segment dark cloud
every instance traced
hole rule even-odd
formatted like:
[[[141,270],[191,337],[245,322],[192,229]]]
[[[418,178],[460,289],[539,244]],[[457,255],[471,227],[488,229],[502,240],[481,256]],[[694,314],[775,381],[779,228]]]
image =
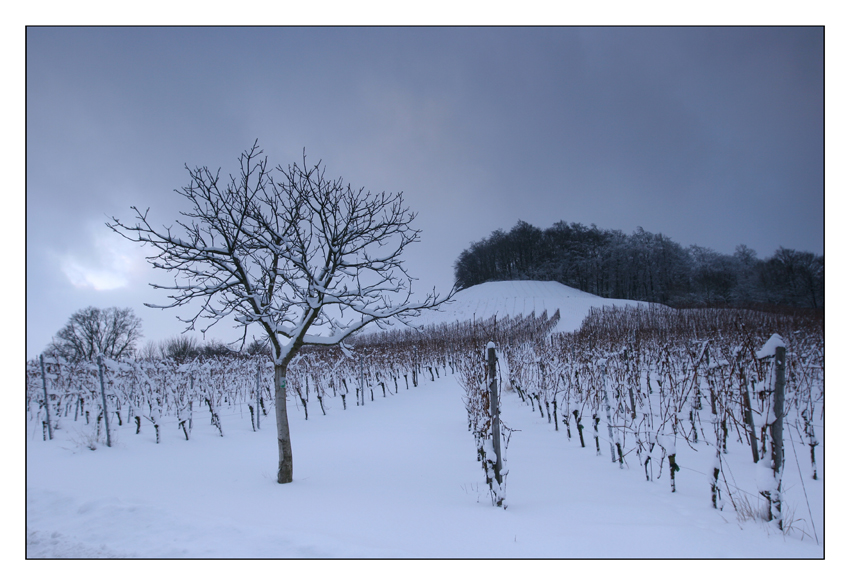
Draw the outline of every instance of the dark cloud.
[[[824,45],[822,28],[453,28],[31,28],[27,30],[27,355],[36,354],[75,309],[90,304],[132,306],[145,321],[149,338],[160,338],[180,331],[176,320],[141,306],[157,297],[145,283],[165,279],[143,265],[143,250],[125,251],[103,225],[107,215],[129,216],[129,205],[147,206],[161,223],[172,223],[183,201],[172,192],[186,182],[185,164],[233,169],[239,153],[258,138],[272,162],[286,164],[299,158],[304,147],[310,160],[323,159],[330,173],[375,191],[403,191],[423,230],[422,243],[409,254],[409,267],[424,287],[449,288],[453,262],[463,248],[498,228],[510,228],[519,218],[544,228],[561,219],[632,232],[638,225],[687,245],[696,244],[730,254],[742,242],[765,257],[781,246],[822,253],[824,232],[823,138]]]

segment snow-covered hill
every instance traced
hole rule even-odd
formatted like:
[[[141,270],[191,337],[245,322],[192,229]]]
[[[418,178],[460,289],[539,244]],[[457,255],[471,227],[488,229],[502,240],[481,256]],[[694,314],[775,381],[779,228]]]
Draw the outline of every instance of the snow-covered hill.
[[[412,322],[416,325],[426,325],[462,321],[473,318],[477,321],[493,320],[494,315],[498,318],[521,315],[526,316],[533,312],[539,316],[545,309],[551,317],[559,308],[561,317],[555,331],[568,332],[578,330],[592,307],[641,305],[646,304],[639,301],[620,300],[603,298],[553,281],[500,281],[481,284],[459,291],[452,300],[442,306],[440,311],[430,311]]]

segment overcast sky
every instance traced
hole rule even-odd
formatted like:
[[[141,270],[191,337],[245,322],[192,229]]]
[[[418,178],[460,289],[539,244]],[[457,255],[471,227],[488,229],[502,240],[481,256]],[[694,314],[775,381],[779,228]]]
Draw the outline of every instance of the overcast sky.
[[[463,249],[497,229],[510,229],[520,218],[543,229],[560,220],[632,232],[639,226],[688,246],[694,244],[730,254],[743,243],[765,258],[781,247],[824,253],[824,35],[818,28],[29,28],[26,39],[26,210],[27,357],[36,357],[73,312],[88,305],[130,307],[142,318],[146,339],[161,340],[183,330],[174,313],[150,309],[142,303],[164,301],[147,283],[169,281],[146,264],[143,251],[105,228],[107,215],[130,221],[130,206],[148,207],[156,224],[172,224],[186,201],[173,191],[189,182],[184,164],[235,171],[238,155],[257,139],[273,165],[295,163],[305,148],[309,162],[323,161],[328,173],[371,191],[402,191],[423,235],[406,256],[419,290],[447,291],[453,283],[453,263]],[[210,332],[213,338],[231,341],[235,332],[221,324]]]

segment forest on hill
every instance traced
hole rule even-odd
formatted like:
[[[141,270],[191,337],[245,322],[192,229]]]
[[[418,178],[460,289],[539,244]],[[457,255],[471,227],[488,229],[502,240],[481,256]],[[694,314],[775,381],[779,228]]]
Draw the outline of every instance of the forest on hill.
[[[770,257],[760,260],[755,251],[745,245],[738,245],[734,254],[730,255],[695,245],[684,247],[662,234],[654,234],[639,227],[631,234],[561,221],[544,230],[520,220],[510,231],[497,230],[462,252],[454,264],[455,278],[460,289],[486,282],[514,280],[552,280],[602,297],[655,302],[677,307],[733,306],[740,307],[767,306],[824,309],[824,256],[781,247]]]

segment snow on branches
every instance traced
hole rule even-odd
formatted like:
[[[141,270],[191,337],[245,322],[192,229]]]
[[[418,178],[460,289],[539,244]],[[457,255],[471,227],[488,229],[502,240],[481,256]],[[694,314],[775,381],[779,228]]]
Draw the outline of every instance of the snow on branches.
[[[336,346],[369,323],[395,318],[403,322],[446,301],[433,292],[420,301],[413,300],[413,280],[401,262],[405,248],[419,239],[419,231],[411,227],[416,215],[405,207],[401,193],[372,193],[326,177],[322,164],[308,165],[305,153],[301,162],[271,170],[257,142],[239,156],[239,173],[226,179],[206,167],[188,168],[190,183],[178,191],[191,205],[173,227],[155,228],[148,218],[149,211],[134,207],[135,223],[125,223],[115,217],[106,225],[127,239],[154,248],[147,260],[156,268],[175,274],[173,285],[153,284],[154,288],[168,290],[171,301],[160,309],[192,305],[194,315],[184,320],[188,330],[200,326],[201,332],[231,316],[242,329],[243,346],[251,326],[262,328],[273,349],[279,454],[278,483],[292,482],[292,458],[285,398],[287,367],[304,345]]]
[[[157,308],[172,308],[198,301],[194,316],[184,319],[188,329],[206,329],[229,316],[247,331],[248,325],[259,324],[273,344],[276,364],[292,358],[302,345],[335,345],[370,322],[394,317],[403,320],[446,300],[432,292],[419,302],[412,301],[412,278],[403,265],[401,256],[408,245],[419,240],[419,231],[411,226],[416,215],[405,207],[401,193],[370,193],[343,183],[342,179],[328,179],[321,164],[309,165],[305,155],[300,163],[271,169],[256,142],[239,158],[239,173],[226,179],[206,167],[188,169],[191,183],[176,191],[187,199],[191,207],[173,227],[155,228],[145,212],[134,206],[135,224],[114,218],[106,225],[124,237],[154,249],[148,261],[155,267],[175,275],[173,284],[153,284],[154,288],[169,291],[170,303]]]

